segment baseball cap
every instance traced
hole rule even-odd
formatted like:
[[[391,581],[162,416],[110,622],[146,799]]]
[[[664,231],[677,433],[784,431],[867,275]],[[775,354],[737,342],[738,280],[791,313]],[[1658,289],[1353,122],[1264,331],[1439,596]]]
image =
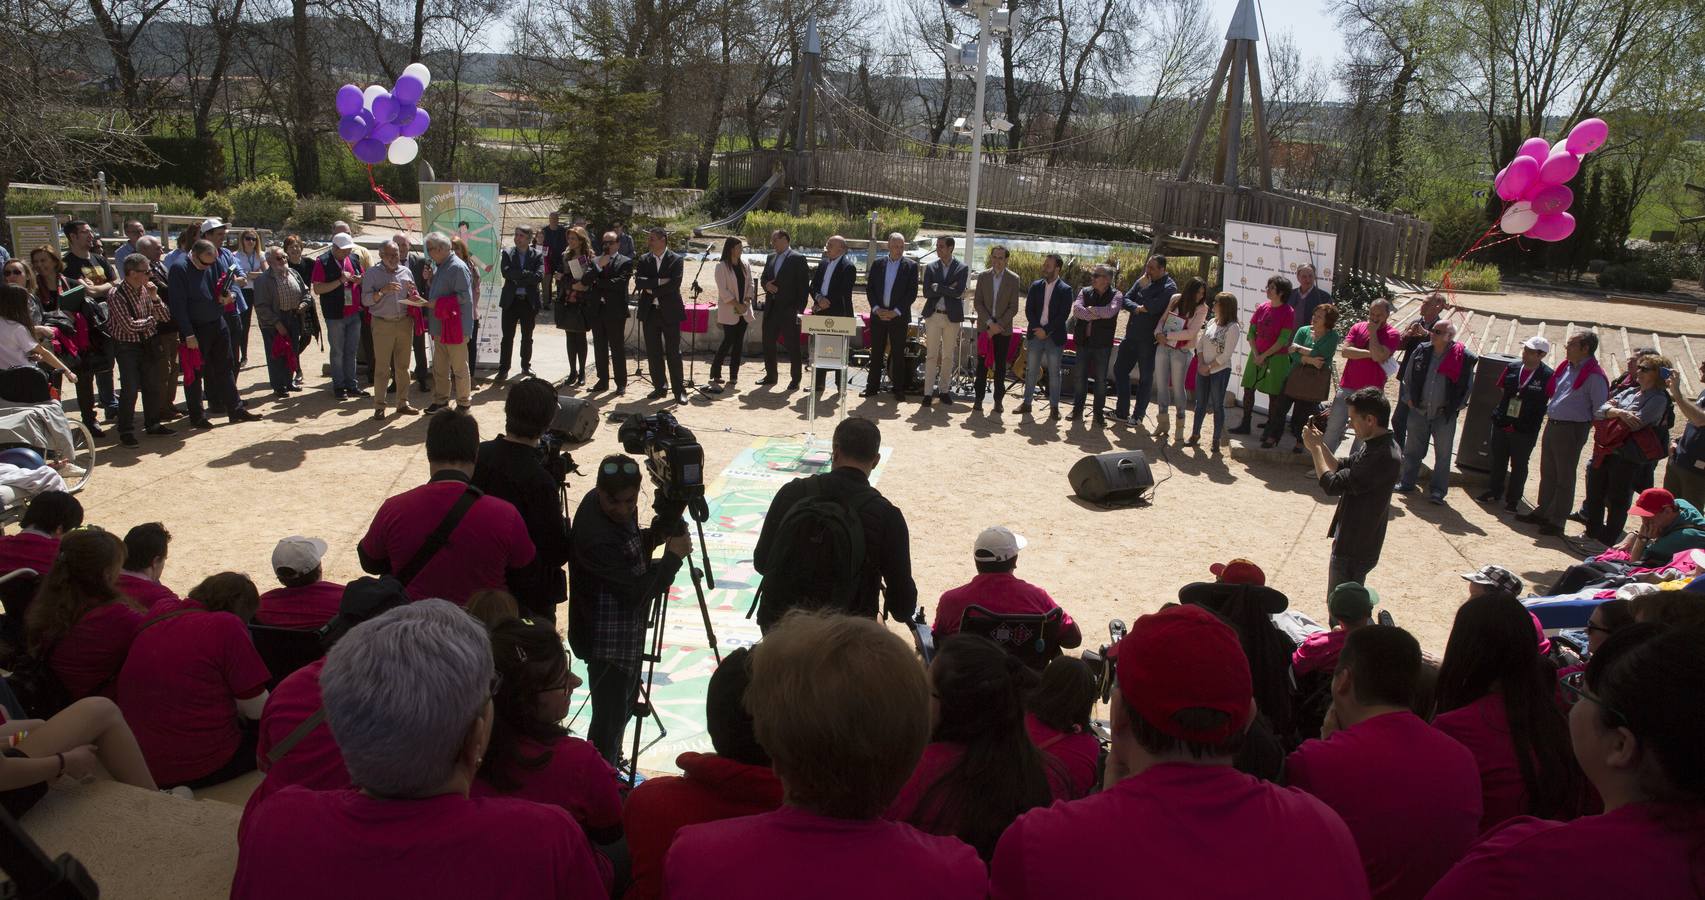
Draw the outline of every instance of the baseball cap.
[[[1369,619],[1379,600],[1377,593],[1371,588],[1356,582],[1345,582],[1334,587],[1329,596],[1328,611],[1335,618],[1342,620],[1359,621]]]
[[[974,555],[978,561],[999,562],[1013,559],[1027,545],[1027,541],[1020,535],[1003,526],[992,526],[983,530],[976,539]]]
[[[1642,491],[1628,512],[1633,516],[1647,517],[1654,516],[1675,505],[1676,499],[1672,492],[1666,489],[1653,487]]]
[[[1265,585],[1264,571],[1256,564],[1246,558],[1235,558],[1226,563],[1215,563],[1210,566],[1210,571],[1220,582],[1240,584]]]
[[[208,217],[200,224],[199,231],[204,234],[211,231],[226,227],[222,220],[217,217]]]
[[[1492,587],[1516,597],[1520,596],[1524,586],[1521,578],[1506,568],[1495,565],[1488,565],[1469,573],[1462,573],[1460,577],[1467,581]]]
[[[1252,680],[1247,659],[1234,630],[1202,607],[1180,605],[1138,618],[1129,632],[1109,653],[1119,661],[1116,678],[1124,702],[1150,726],[1171,737],[1206,744],[1217,744],[1241,732],[1251,721],[1254,711]],[[1212,728],[1192,729],[1179,724],[1173,716],[1185,709],[1206,709],[1225,713],[1226,721]]]
[[[338,613],[318,632],[327,646],[355,626],[396,607],[406,605],[411,601],[402,583],[392,576],[366,576],[350,582],[345,586]]]
[[[332,246],[337,249],[352,249],[355,245],[353,238],[349,235],[345,233],[338,233],[332,237]]]
[[[298,536],[291,536],[280,540],[271,555],[273,570],[286,569],[299,574],[309,572],[320,566],[328,547],[327,543],[321,539]]]
[[[1526,349],[1536,350],[1542,354],[1548,354],[1551,349],[1551,344],[1544,336],[1535,334],[1526,339],[1521,345]]]

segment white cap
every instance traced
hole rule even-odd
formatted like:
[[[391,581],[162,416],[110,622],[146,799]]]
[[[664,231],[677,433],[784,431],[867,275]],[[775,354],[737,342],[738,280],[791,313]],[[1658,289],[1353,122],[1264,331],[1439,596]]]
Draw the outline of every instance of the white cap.
[[[983,530],[975,541],[975,557],[978,561],[999,562],[1015,558],[1028,542],[1020,535],[1003,526],[993,526]]]
[[[337,249],[351,249],[356,245],[353,239],[349,234],[343,233],[338,233],[332,237],[332,246]]]
[[[213,230],[226,227],[226,225],[217,217],[208,217],[202,221],[199,231],[204,234]]]
[[[1535,350],[1539,352],[1543,355],[1549,353],[1551,348],[1550,342],[1544,337],[1540,335],[1535,335],[1526,339],[1522,345],[1525,349]]]
[[[326,542],[320,539],[300,536],[290,536],[279,541],[272,554],[272,566],[274,570],[287,569],[298,574],[309,572],[320,566],[328,546]]]

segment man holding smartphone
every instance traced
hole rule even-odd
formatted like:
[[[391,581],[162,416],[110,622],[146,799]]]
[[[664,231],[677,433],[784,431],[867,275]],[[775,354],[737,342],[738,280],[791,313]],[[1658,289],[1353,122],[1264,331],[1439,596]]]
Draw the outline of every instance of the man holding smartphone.
[[[1326,446],[1322,429],[1314,421],[1303,431],[1303,443],[1311,458],[1322,490],[1340,499],[1328,533],[1333,539],[1329,564],[1328,591],[1345,581],[1365,585],[1368,574],[1377,565],[1390,516],[1391,497],[1403,461],[1393,433],[1389,429],[1390,404],[1380,389],[1371,387],[1358,390],[1348,398],[1349,423],[1360,444],[1347,458],[1336,458]]]

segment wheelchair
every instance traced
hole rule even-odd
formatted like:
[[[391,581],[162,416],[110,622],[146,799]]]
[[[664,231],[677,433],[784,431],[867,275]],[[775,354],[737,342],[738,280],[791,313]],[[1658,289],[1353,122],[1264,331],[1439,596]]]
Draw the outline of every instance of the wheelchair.
[[[66,416],[59,402],[53,398],[46,374],[36,366],[23,366],[0,370],[0,453],[14,449],[29,450],[57,469],[70,492],[80,491],[88,484],[97,463],[97,451],[92,433],[82,422]],[[0,486],[0,521],[15,522],[28,498]]]

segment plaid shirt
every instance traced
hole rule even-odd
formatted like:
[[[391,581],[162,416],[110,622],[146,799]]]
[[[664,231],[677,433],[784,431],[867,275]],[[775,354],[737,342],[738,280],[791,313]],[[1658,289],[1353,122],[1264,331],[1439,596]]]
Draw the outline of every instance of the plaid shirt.
[[[607,583],[600,584],[593,607],[594,613],[589,658],[611,663],[634,665],[639,662],[646,626],[650,622],[650,600],[636,604],[611,592]],[[637,578],[644,578],[649,568],[641,531],[628,532],[620,546],[620,558],[628,573]]]
[[[139,343],[152,337],[157,331],[161,322],[169,322],[172,318],[170,312],[157,296],[152,302],[127,282],[120,282],[109,297],[110,313],[107,324],[107,333],[115,340],[127,343]],[[140,328],[132,323],[136,320],[146,320]]]

